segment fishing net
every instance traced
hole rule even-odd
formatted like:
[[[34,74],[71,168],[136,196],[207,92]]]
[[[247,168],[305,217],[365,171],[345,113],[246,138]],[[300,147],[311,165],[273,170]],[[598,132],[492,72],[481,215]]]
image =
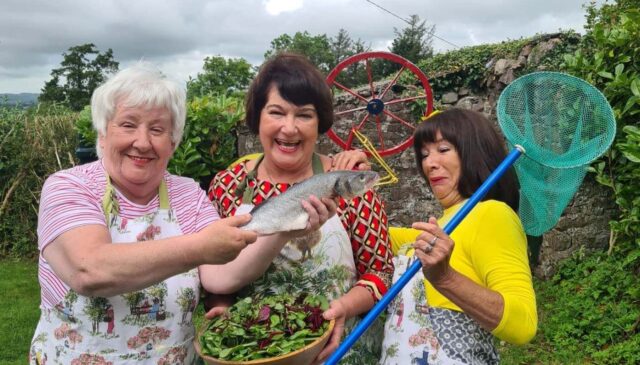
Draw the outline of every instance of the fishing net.
[[[605,152],[614,139],[616,126],[613,112],[606,99],[597,89],[583,80],[569,75],[555,72],[536,72],[518,78],[504,89],[499,98],[497,105],[498,122],[511,148],[518,144],[526,150],[514,165],[520,182],[520,205],[519,214],[528,235],[539,236],[553,227],[580,185],[586,173],[588,164]]]

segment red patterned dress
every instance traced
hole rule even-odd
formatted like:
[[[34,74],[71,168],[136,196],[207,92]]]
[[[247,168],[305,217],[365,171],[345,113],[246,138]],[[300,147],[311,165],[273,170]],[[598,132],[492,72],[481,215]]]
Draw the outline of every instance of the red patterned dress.
[[[263,293],[293,292],[300,290],[324,294],[331,299],[341,296],[355,285],[367,288],[376,302],[386,293],[393,272],[392,251],[389,244],[387,216],[379,196],[371,189],[361,197],[357,197],[348,202],[340,197],[337,215],[323,225],[315,238],[314,234],[289,242],[274,260],[271,268],[247,290],[247,295],[254,292]],[[248,160],[218,173],[211,182],[208,194],[222,218],[248,212],[248,208],[260,204],[270,197],[286,191],[291,185],[272,182],[255,178],[247,169]],[[341,364],[364,364],[377,363],[382,333],[382,323],[377,330],[372,327],[369,331],[369,343],[364,337],[359,340],[359,349],[354,346],[353,356],[347,355]],[[347,324],[347,333],[355,323]]]
[[[387,216],[382,201],[376,193],[371,190],[361,197],[357,197],[350,201],[340,198],[337,214],[349,236],[357,270],[360,276],[357,284],[366,287],[371,291],[375,301],[385,294],[393,273],[392,252],[389,245]],[[209,199],[213,202],[221,217],[227,217],[235,215],[237,209],[242,203],[242,195],[238,196],[235,191],[239,184],[246,178],[248,171],[246,167],[248,161],[244,161],[229,169],[221,171],[215,176],[210,185],[208,192]],[[248,188],[252,188],[254,192],[251,203],[257,206],[270,197],[286,191],[290,184],[273,183],[266,180],[250,179],[246,184]]]

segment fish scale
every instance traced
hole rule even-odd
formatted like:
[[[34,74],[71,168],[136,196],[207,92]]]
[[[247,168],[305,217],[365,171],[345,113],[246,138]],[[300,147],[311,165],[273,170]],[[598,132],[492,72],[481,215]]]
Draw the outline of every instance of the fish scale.
[[[282,232],[305,229],[308,221],[308,214],[300,202],[308,199],[312,195],[321,198],[331,198],[340,196],[346,200],[350,200],[363,194],[372,187],[379,178],[378,172],[369,171],[335,171],[315,175],[305,180],[295,184],[278,196],[272,197],[260,205],[253,208],[250,213],[252,217],[251,221],[241,227],[241,229],[254,231],[260,235],[267,235]]]

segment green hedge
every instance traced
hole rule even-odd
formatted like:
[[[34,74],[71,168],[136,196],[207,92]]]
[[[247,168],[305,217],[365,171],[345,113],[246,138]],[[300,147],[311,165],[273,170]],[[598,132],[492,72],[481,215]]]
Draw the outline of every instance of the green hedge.
[[[0,109],[0,162],[0,224],[0,257],[34,257],[37,252],[36,228],[40,191],[46,177],[57,170],[68,168],[76,164],[74,150],[77,142],[74,123],[79,114],[60,107],[43,105],[28,110],[10,109]]]

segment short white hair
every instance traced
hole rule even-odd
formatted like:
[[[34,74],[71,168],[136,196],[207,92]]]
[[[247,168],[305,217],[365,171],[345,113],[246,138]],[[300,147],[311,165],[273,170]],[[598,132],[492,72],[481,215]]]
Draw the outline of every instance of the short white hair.
[[[148,62],[140,62],[118,72],[93,91],[91,101],[92,123],[99,135],[105,136],[108,122],[113,118],[118,103],[123,103],[128,107],[146,106],[151,107],[164,107],[170,110],[172,119],[172,130],[171,137],[175,150],[181,141],[184,130],[186,114],[186,95],[184,87],[167,77],[155,66]],[[102,153],[97,140],[96,145],[96,152],[100,158]]]

